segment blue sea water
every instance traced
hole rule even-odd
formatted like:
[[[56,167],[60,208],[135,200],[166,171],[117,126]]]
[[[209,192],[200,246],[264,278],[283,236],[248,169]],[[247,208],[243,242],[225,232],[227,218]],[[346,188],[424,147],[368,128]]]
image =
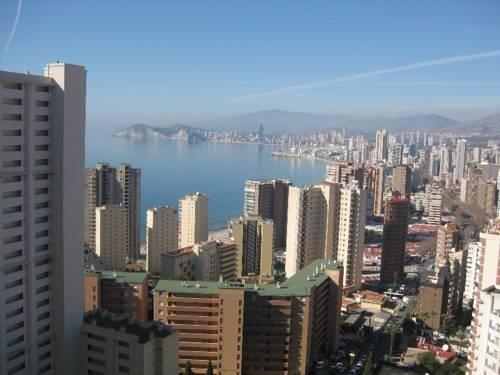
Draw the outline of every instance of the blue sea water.
[[[270,156],[274,146],[243,144],[235,144],[204,142],[193,144],[166,140],[154,141],[146,141],[112,137],[109,130],[95,128],[87,130],[86,149],[86,167],[92,166],[101,161],[117,164],[127,162],[142,170],[141,220],[142,224],[141,237],[144,237],[144,227],[145,213],[148,208],[159,205],[170,205],[177,206],[177,200],[187,194],[201,192],[209,195],[209,229],[213,230],[225,227],[229,219],[241,215],[243,203],[243,188],[245,179],[278,178],[290,179],[295,185],[316,183],[323,179],[325,167],[323,162],[311,160],[278,158]]]

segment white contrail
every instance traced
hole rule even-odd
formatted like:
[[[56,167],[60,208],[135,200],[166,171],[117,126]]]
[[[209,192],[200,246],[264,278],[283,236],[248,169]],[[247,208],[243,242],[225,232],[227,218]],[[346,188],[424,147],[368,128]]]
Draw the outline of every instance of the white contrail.
[[[12,28],[9,35],[5,46],[3,51],[2,60],[4,59],[7,53],[14,36],[16,32],[17,26],[20,18],[23,0],[18,0],[17,11]]]
[[[494,50],[481,53],[443,58],[439,59],[421,62],[402,66],[346,76],[333,79],[314,82],[285,87],[235,98],[236,101],[243,101],[281,94],[285,94],[340,83],[374,77],[404,71],[414,70],[423,68],[468,61],[500,56],[500,50]]]

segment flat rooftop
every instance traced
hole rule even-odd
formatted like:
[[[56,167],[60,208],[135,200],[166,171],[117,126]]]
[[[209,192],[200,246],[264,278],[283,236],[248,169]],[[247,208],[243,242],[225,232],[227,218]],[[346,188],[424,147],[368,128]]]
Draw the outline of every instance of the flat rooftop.
[[[145,343],[154,338],[163,338],[168,336],[175,332],[172,328],[162,323],[156,321],[148,322],[143,321],[123,315],[118,315],[112,314],[105,310],[94,310],[84,314],[83,320],[84,324],[93,325],[98,327],[110,329],[132,335],[138,337],[138,343]]]
[[[328,278],[325,274],[325,269],[332,269],[336,270],[342,268],[342,263],[334,261],[330,261],[322,259],[318,259],[307,266],[302,270],[280,284],[262,284],[231,282],[186,281],[172,280],[159,280],[154,289],[157,292],[161,292],[166,291],[174,293],[209,294],[218,294],[220,289],[237,289],[255,292],[263,296],[309,296],[311,288],[322,284]]]
[[[106,280],[113,281],[117,283],[137,284],[141,284],[145,282],[148,278],[148,272],[126,272],[104,271],[100,271],[96,270],[94,271],[85,271],[84,275],[91,276],[100,276],[102,280]]]

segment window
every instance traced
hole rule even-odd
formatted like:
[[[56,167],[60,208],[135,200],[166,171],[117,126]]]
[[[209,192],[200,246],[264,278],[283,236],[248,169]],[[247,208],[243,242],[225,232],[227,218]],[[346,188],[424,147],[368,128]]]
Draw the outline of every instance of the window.
[[[21,349],[15,351],[6,357],[8,361],[13,361],[13,360],[18,358],[24,355],[25,353],[25,351]]]
[[[3,162],[3,167],[7,168],[16,167],[20,167],[22,164],[21,160],[7,160]]]
[[[46,326],[41,327],[37,329],[37,334],[40,335],[49,331],[50,331],[50,325],[46,325]]]
[[[21,180],[21,176],[4,176],[3,178],[3,182],[5,183],[20,182]]]
[[[19,129],[6,129],[3,131],[3,135],[6,136],[20,136],[22,135],[22,131]]]
[[[43,272],[36,275],[36,280],[41,280],[45,278],[48,278],[50,274],[47,270],[46,272]]]
[[[4,224],[4,229],[9,229],[21,227],[22,223],[22,221],[20,220],[16,220],[18,221],[8,222]]]
[[[47,202],[42,202],[35,204],[35,209],[40,209],[47,208],[49,207],[49,203]]]
[[[45,230],[41,231],[35,233],[35,238],[40,238],[48,236],[49,233],[48,230]]]
[[[36,87],[36,91],[39,92],[47,92],[45,93],[49,92],[49,86],[43,86],[39,85],[37,86]]]
[[[9,304],[14,302],[19,301],[23,299],[23,293],[19,293],[5,299],[6,304]]]
[[[4,192],[3,194],[3,198],[10,198],[21,197],[22,195],[22,194],[21,190],[15,190],[17,191]]]
[[[49,304],[50,303],[50,299],[49,298],[45,298],[47,299],[42,300],[38,302],[37,302],[36,306],[37,308],[45,306]]]
[[[3,120],[10,121],[21,121],[22,119],[22,118],[21,114],[14,114],[4,113],[3,116]]]
[[[5,284],[5,288],[6,290],[14,287],[19,286],[23,284],[23,279],[21,278]]]
[[[22,105],[22,99],[18,98],[4,98],[3,100],[3,104],[6,105],[18,105],[16,106]]]
[[[9,326],[6,328],[6,332],[9,333],[19,329],[23,327],[24,327],[24,321],[19,321],[21,322],[18,322]]]
[[[7,207],[3,209],[3,214],[8,214],[17,212],[21,212],[22,210],[22,206],[20,205],[16,205],[18,206]]]
[[[118,366],[118,370],[124,373],[129,373],[130,371],[128,367],[122,366]]]
[[[36,130],[35,133],[36,136],[48,136],[49,133],[48,130]]]
[[[37,294],[49,291],[50,290],[50,286],[49,285],[45,285],[45,286],[40,287],[36,289],[36,292]],[[40,316],[39,319],[40,321]]]
[[[39,107],[47,107],[49,106],[49,102],[47,101],[37,100],[36,102],[36,106]]]
[[[35,248],[35,251],[38,252],[45,251],[49,249],[49,248],[48,244],[42,244],[44,245],[40,245]]]
[[[3,85],[4,88],[7,89],[18,90],[22,90],[22,84],[20,83],[8,82],[4,82]]]
[[[35,195],[49,194],[48,193],[48,188],[39,188],[35,189]]]
[[[49,145],[47,144],[42,144],[40,145],[35,145],[35,151],[45,151],[49,150]]]
[[[3,148],[3,152],[18,152],[22,150],[22,146],[20,145],[4,145]]]
[[[43,217],[39,217],[35,219],[35,222],[36,224],[48,222],[48,216],[41,216]]]
[[[35,165],[38,166],[45,166],[49,164],[49,160],[47,159],[36,159],[35,161]]]
[[[21,265],[13,265],[15,266],[5,267],[4,272],[5,276],[6,275],[13,273],[18,272],[23,270],[23,266]]]
[[[49,118],[48,119],[48,115],[36,115],[35,117],[35,121],[40,122],[48,122]]]
[[[22,250],[14,250],[16,251],[6,252],[4,254],[4,259],[7,260],[18,257],[22,256]]]

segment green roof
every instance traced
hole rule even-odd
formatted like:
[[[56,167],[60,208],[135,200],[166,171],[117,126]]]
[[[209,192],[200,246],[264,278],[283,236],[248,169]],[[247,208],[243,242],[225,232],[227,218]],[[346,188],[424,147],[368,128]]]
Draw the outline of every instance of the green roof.
[[[103,271],[86,271],[84,275],[101,275],[101,279],[106,280],[111,280],[117,283],[140,284],[146,281],[148,277],[148,272],[125,272]]]
[[[165,291],[176,293],[211,294],[218,294],[220,289],[240,289],[248,291],[253,291],[263,296],[308,296],[310,293],[310,288],[321,284],[328,278],[321,269],[321,264],[326,269],[339,269],[343,264],[333,261],[327,261],[322,259],[318,259],[307,266],[302,270],[280,284],[279,288],[274,284],[261,284],[233,282],[226,282],[222,283],[218,282],[199,281],[197,282],[193,281],[165,280],[159,280],[153,290],[160,292]],[[317,268],[318,274],[314,276]]]

